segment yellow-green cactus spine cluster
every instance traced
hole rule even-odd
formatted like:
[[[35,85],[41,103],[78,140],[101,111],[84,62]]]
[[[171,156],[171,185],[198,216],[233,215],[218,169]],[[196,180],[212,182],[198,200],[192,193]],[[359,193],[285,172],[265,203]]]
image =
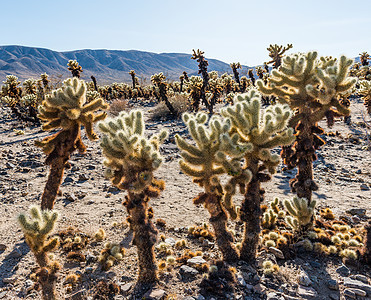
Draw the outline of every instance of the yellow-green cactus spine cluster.
[[[153,209],[147,205],[151,197],[158,197],[161,191],[164,187],[164,182],[156,179],[153,173],[159,168],[162,162],[162,158],[159,152],[160,145],[167,136],[167,132],[163,131],[159,134],[146,139],[144,130],[145,128],[142,112],[138,110],[134,110],[129,113],[121,112],[118,117],[104,121],[99,123],[99,127],[104,135],[101,141],[101,145],[105,159],[104,163],[107,167],[106,175],[116,187],[129,191],[123,204],[125,205],[129,214],[128,220],[134,233],[133,243],[137,246],[139,266],[139,274],[138,281],[141,283],[152,283],[157,280],[157,266],[154,254],[154,247],[157,237],[157,231],[152,223],[153,213]]]
[[[108,270],[117,262],[121,261],[125,253],[125,251],[123,247],[122,248],[119,244],[113,243],[109,243],[109,242],[104,245],[104,249],[102,250],[98,260],[101,265],[103,270]]]
[[[300,198],[296,196],[291,200],[285,200],[284,205],[290,215],[286,217],[286,221],[290,227],[292,227],[295,231],[302,232],[306,231],[310,228],[313,223],[314,210],[316,203],[315,199],[310,202],[305,198]]]
[[[279,161],[279,156],[271,153],[272,149],[280,145],[290,145],[294,139],[292,128],[288,128],[288,122],[292,114],[288,105],[272,105],[263,112],[261,109],[261,96],[257,91],[252,89],[248,93],[236,96],[234,105],[221,111],[222,116],[230,119],[232,124],[231,129],[231,133],[235,133],[239,142],[247,148],[243,155],[245,162],[244,169],[249,171],[252,175],[251,180],[244,190],[244,199],[240,211],[240,218],[245,224],[245,229],[240,256],[243,260],[250,261],[255,259],[260,230],[260,222],[261,211],[260,204],[263,198],[264,191],[260,187],[261,182],[265,182],[271,179],[269,174],[274,174]],[[247,184],[242,177],[242,181],[236,180],[233,184]]]
[[[25,235],[26,241],[34,255],[40,268],[37,273],[37,277],[43,292],[43,299],[48,300],[57,299],[56,291],[57,271],[61,268],[59,263],[56,261],[51,261],[49,257],[49,253],[57,249],[59,245],[59,239],[55,237],[48,239],[48,237],[53,230],[58,217],[57,212],[45,210],[42,212],[38,206],[31,206],[29,212],[29,216],[23,213],[18,216],[18,221]]]
[[[348,77],[348,70],[353,61],[343,56],[338,60],[324,57],[317,59],[317,52],[309,52],[305,54],[295,54],[284,57],[280,68],[273,70],[266,84],[260,79],[257,83],[259,90],[265,95],[272,95],[276,97],[278,102],[289,105],[292,110],[296,112],[295,116],[290,120],[290,125],[296,129],[296,141],[292,147],[284,147],[282,153],[286,165],[290,168],[298,167],[298,174],[290,183],[292,190],[297,193],[299,198],[305,198],[311,201],[312,191],[319,189],[313,179],[313,171],[312,162],[316,159],[315,150],[325,143],[317,134],[324,132],[316,123],[326,117],[330,126],[334,123],[334,116],[349,115],[349,110],[340,103],[340,96],[354,85],[356,79]]]
[[[194,200],[195,204],[204,204],[211,216],[210,221],[213,225],[217,242],[225,260],[232,261],[238,259],[238,254],[232,243],[234,238],[227,229],[227,215],[224,208],[226,208],[234,219],[236,216],[236,209],[231,201],[231,196],[223,201],[224,189],[218,178],[222,174],[238,175],[241,182],[243,177],[246,183],[251,176],[248,170],[243,171],[240,166],[240,161],[246,149],[238,145],[238,136],[234,135],[231,140],[228,135],[230,130],[231,124],[229,118],[224,121],[216,117],[212,117],[209,121],[209,126],[205,126],[208,119],[207,114],[201,113],[194,115],[184,113],[183,119],[196,145],[193,145],[178,135],[176,135],[176,142],[181,151],[181,155],[183,159],[180,163],[181,170],[186,174],[192,177],[194,182],[204,188],[204,192],[198,195]],[[226,194],[231,194],[236,183],[228,182],[230,187]],[[222,142],[223,138],[227,140],[228,144]]]
[[[51,165],[51,171],[42,198],[42,209],[52,209],[63,175],[64,167],[71,153],[78,149],[82,154],[86,148],[81,139],[81,125],[85,126],[85,132],[90,140],[95,140],[99,138],[93,131],[93,124],[99,120],[103,120],[106,116],[105,112],[94,113],[97,111],[108,108],[108,105],[100,98],[86,104],[86,86],[84,82],[76,78],[70,78],[65,81],[63,87],[46,96],[46,98],[39,107],[39,112],[38,116],[44,123],[42,129],[48,131],[56,129],[61,129],[58,132],[35,143],[36,146],[40,147],[47,156],[46,163]]]

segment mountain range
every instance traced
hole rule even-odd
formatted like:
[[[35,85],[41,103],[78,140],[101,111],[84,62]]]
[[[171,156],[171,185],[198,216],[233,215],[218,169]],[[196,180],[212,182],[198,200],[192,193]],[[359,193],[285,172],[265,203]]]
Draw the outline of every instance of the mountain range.
[[[179,76],[185,71],[190,75],[196,75],[198,71],[198,65],[197,61],[191,59],[191,54],[177,53],[162,53],[158,54],[154,53],[134,50],[125,51],[115,50],[93,50],[89,49],[61,52],[40,48],[12,45],[8,46],[0,46],[0,79],[5,80],[6,75],[16,75],[20,80],[24,80],[28,78],[39,78],[40,74],[45,72],[51,76],[58,76],[61,78],[66,78],[72,75],[67,68],[67,64],[69,60],[77,60],[83,69],[81,79],[90,80],[91,75],[95,76],[99,84],[105,84],[115,82],[126,82],[130,81],[129,71],[134,70],[142,83],[147,84],[150,82],[150,76],[156,73],[163,72],[166,77],[171,80],[179,80]],[[226,63],[216,59],[207,59],[209,63],[208,70],[213,70],[218,71],[220,75],[225,72],[232,73],[230,66]],[[243,66],[242,72],[246,74],[248,67]]]

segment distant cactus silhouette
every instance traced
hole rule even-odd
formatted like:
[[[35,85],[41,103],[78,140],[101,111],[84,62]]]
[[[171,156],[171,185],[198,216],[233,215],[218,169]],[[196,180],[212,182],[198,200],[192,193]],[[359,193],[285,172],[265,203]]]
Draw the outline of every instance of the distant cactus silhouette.
[[[69,60],[68,65],[67,63],[68,68],[71,72],[73,77],[81,78],[80,77],[81,72],[83,72],[82,68],[77,61],[78,60]]]
[[[293,47],[292,44],[287,44],[287,46],[285,47],[281,45],[274,44],[273,46],[272,44],[266,49],[270,52],[269,55],[272,59],[271,61],[265,63],[265,65],[267,65],[273,63],[273,68],[277,69],[281,64],[283,55],[285,52]]]

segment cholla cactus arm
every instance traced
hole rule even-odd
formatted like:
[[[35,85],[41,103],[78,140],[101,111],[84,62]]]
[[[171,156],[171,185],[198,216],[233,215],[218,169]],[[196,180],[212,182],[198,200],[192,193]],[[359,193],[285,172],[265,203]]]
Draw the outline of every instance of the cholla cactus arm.
[[[48,239],[48,235],[53,231],[58,216],[57,212],[46,210],[42,212],[38,206],[31,206],[29,212],[29,216],[23,213],[18,216],[19,223],[25,235],[26,241],[34,255],[40,268],[37,273],[39,282],[43,291],[43,299],[52,300],[56,299],[56,291],[57,271],[61,268],[59,263],[56,261],[51,261],[49,257],[49,253],[57,249],[59,245],[59,239],[56,237]]]
[[[259,238],[260,228],[260,217],[261,213],[260,204],[262,199],[263,191],[260,187],[261,182],[270,181],[270,174],[274,174],[279,161],[278,155],[272,154],[270,150],[279,145],[288,145],[292,143],[294,138],[292,129],[287,127],[291,112],[288,106],[279,104],[271,107],[262,113],[261,108],[261,96],[257,91],[252,89],[248,93],[236,96],[233,105],[221,111],[222,116],[230,119],[232,123],[231,131],[237,134],[241,144],[247,148],[243,155],[245,162],[244,170],[249,170],[251,176],[251,180],[246,187],[243,187],[244,195],[244,199],[240,211],[240,218],[245,224],[244,236],[240,253],[240,258],[247,261],[255,260]],[[269,172],[262,172],[265,170]]]
[[[154,283],[157,279],[157,266],[154,253],[154,245],[156,242],[157,232],[151,220],[153,216],[152,208],[148,206],[149,197],[158,197],[160,193],[164,188],[164,182],[156,179],[153,172],[158,169],[162,162],[162,158],[159,152],[159,148],[167,136],[167,132],[163,131],[159,134],[146,138],[144,131],[145,126],[142,112],[138,110],[133,110],[129,113],[121,112],[117,118],[111,118],[99,123],[99,128],[104,134],[101,141],[101,145],[105,159],[104,164],[107,168],[106,175],[117,188],[127,190],[128,194],[125,198],[124,204],[129,214],[129,221],[134,234],[133,243],[137,246],[139,266],[139,276],[138,281],[141,283]]]
[[[270,52],[269,55],[272,59],[271,61],[264,63],[267,65],[271,63],[273,63],[274,68],[278,68],[281,64],[281,62],[283,55],[285,52],[293,47],[292,44],[287,44],[286,48],[281,45],[274,44],[273,46],[272,44],[266,49]]]
[[[317,52],[310,52],[306,54],[294,54],[283,58],[283,62],[278,70],[273,70],[267,84],[260,80],[256,82],[263,95],[274,95],[280,103],[288,104],[292,110],[296,111],[296,115],[290,119],[290,126],[295,127],[296,133],[296,141],[292,147],[285,147],[281,154],[286,164],[291,168],[297,166],[298,174],[290,183],[293,192],[296,192],[299,198],[305,198],[311,201],[312,191],[319,189],[313,179],[312,161],[316,159],[315,150],[325,143],[317,134],[324,132],[316,123],[326,116],[329,127],[334,123],[334,116],[349,114],[349,110],[341,104],[340,97],[354,86],[355,80],[348,77],[348,71],[352,61],[342,56],[339,61],[328,56],[317,59]]]
[[[95,113],[97,110],[109,108],[102,98],[97,98],[86,105],[86,86],[84,82],[76,78],[65,80],[63,87],[46,96],[46,98],[39,107],[39,112],[38,116],[44,123],[42,127],[45,130],[62,129],[55,134],[35,143],[35,145],[41,148],[47,156],[46,163],[51,165],[51,170],[42,198],[42,209],[52,209],[63,176],[64,166],[70,155],[78,148],[82,154],[86,148],[81,139],[81,125],[85,126],[85,132],[90,140],[95,140],[99,137],[93,132],[93,124],[98,121],[103,119],[107,116],[105,112]]]
[[[361,96],[362,94],[362,98],[369,114],[371,114],[371,81],[367,80],[362,80],[358,82],[360,87],[359,86],[358,92]]]
[[[240,159],[243,155],[243,152],[236,153],[235,146],[232,142],[228,145],[222,143],[223,135],[228,134],[231,125],[229,120],[222,120],[216,117],[212,117],[209,122],[209,127],[206,126],[207,119],[207,115],[203,113],[199,113],[195,115],[185,113],[182,118],[186,124],[193,139],[196,144],[192,145],[176,134],[176,141],[178,146],[181,150],[181,155],[183,159],[179,164],[183,172],[192,177],[194,182],[204,188],[205,192],[197,196],[194,200],[195,205],[203,203],[211,216],[210,221],[214,228],[216,239],[225,260],[230,261],[234,261],[239,257],[236,248],[232,245],[233,237],[226,227],[227,217],[224,207],[228,210],[232,217],[236,217],[236,209],[230,197],[227,198],[227,201],[223,202],[223,187],[220,182],[218,175],[225,173],[234,174],[241,174]],[[232,155],[227,159],[227,153]],[[239,141],[232,139],[235,143]],[[232,190],[227,192],[231,194]],[[233,185],[233,182],[228,184]]]
[[[309,204],[307,199],[303,198],[299,198],[295,196],[292,200],[284,200],[284,206],[287,210],[291,216],[287,216],[286,220],[290,226],[299,231],[306,231],[311,228],[312,224],[313,224],[312,219],[313,221],[314,209],[317,202],[313,200]]]

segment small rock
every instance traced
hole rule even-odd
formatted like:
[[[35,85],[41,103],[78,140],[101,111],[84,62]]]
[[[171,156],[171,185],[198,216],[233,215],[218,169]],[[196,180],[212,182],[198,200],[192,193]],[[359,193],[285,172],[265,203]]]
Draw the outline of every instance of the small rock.
[[[317,296],[317,292],[314,288],[310,287],[301,286],[301,284],[298,288],[298,294],[303,297],[307,297],[310,298],[315,297]]]
[[[311,261],[309,262],[312,267],[316,268],[320,268],[322,266],[319,262],[313,261]]]
[[[198,295],[196,299],[197,300],[205,300],[205,297],[201,295]]]
[[[22,252],[18,249],[14,249],[9,255],[10,258],[17,258],[22,257]]]
[[[0,250],[1,252],[6,250],[7,246],[4,244],[0,244]]]
[[[67,200],[71,202],[73,202],[77,201],[77,198],[73,192],[71,193],[65,193],[64,195],[66,199]]]
[[[129,292],[129,291],[131,288],[133,284],[134,283],[126,283],[126,284],[121,286],[121,291],[125,293]]]
[[[29,280],[26,280],[23,288],[23,292],[24,294],[28,294],[33,288],[34,286],[34,282],[32,280],[28,279]]]
[[[86,256],[86,263],[88,264],[96,261],[97,259],[97,257],[96,256],[91,254],[92,253],[88,253]]]
[[[344,276],[349,276],[350,272],[349,268],[348,268],[344,265],[342,265],[342,266],[336,269],[336,272],[340,274],[340,275],[346,277]]]
[[[117,187],[111,186],[107,189],[108,192],[113,193],[118,193],[120,191]]]
[[[165,241],[165,243],[170,244],[168,245],[174,246],[176,242],[175,239],[171,238],[166,238]]]
[[[74,181],[74,179],[72,177],[68,176],[67,176],[64,181],[63,183],[69,183]]]
[[[17,280],[18,279],[17,276],[12,276],[14,277],[3,278],[3,283],[8,284],[14,284]]]
[[[191,266],[200,266],[208,261],[206,261],[206,260],[201,257],[203,256],[196,256],[187,260],[187,264]]]
[[[299,283],[300,284],[307,287],[308,285],[309,287],[312,283],[311,279],[309,277],[306,272],[301,272],[299,275],[298,281]]]
[[[337,280],[331,279],[327,281],[327,285],[329,289],[336,290],[340,289],[339,288]]]
[[[87,181],[89,178],[84,174],[80,174],[78,180],[79,181]]]
[[[271,292],[267,294],[267,300],[280,300],[280,296],[273,292]]]
[[[144,299],[150,298],[148,299],[160,300],[165,296],[166,292],[164,290],[160,289],[156,289],[156,290],[149,291],[144,297],[146,298]]]
[[[353,298],[351,299],[356,299],[356,294],[350,289],[346,289],[343,291],[343,295],[346,297]]]
[[[16,166],[13,164],[9,162],[7,162],[6,165],[7,168],[10,169],[14,169]]]
[[[363,290],[354,288],[350,289],[358,296],[364,297],[368,294]]]
[[[259,283],[253,286],[253,291],[256,293],[260,294],[264,294],[264,293],[266,289],[267,288],[263,285]]]
[[[370,189],[367,184],[364,184],[364,183],[360,185],[360,189],[365,191]]]
[[[352,216],[351,219],[352,223],[357,224],[362,220],[357,216],[355,215],[356,216]]]
[[[335,293],[329,295],[329,297],[333,300],[339,300],[340,298],[341,297],[337,294],[333,294]]]
[[[245,280],[244,279],[244,278],[241,273],[238,273],[237,275],[237,279],[238,283],[242,286],[245,286],[246,284]]]
[[[356,274],[358,275],[355,275],[355,279],[356,279],[363,282],[364,283],[368,284],[368,277],[364,275],[360,274]]]
[[[281,250],[274,247],[269,247],[269,249],[268,250],[278,258],[280,259],[284,259],[285,258],[282,251]]]
[[[366,209],[360,208],[353,208],[346,211],[346,212],[352,215],[356,215],[360,217],[361,217],[365,216],[366,212]]]
[[[186,265],[182,265],[179,270],[179,273],[183,276],[181,277],[187,278],[191,278],[195,279],[194,277],[198,274],[199,274],[198,270],[195,269]]]
[[[365,291],[370,295],[371,295],[371,285],[364,283],[358,280],[354,280],[350,278],[344,278],[344,286],[357,289],[361,289]]]
[[[85,272],[89,274],[93,272],[93,268],[91,267],[86,267],[85,270]]]

